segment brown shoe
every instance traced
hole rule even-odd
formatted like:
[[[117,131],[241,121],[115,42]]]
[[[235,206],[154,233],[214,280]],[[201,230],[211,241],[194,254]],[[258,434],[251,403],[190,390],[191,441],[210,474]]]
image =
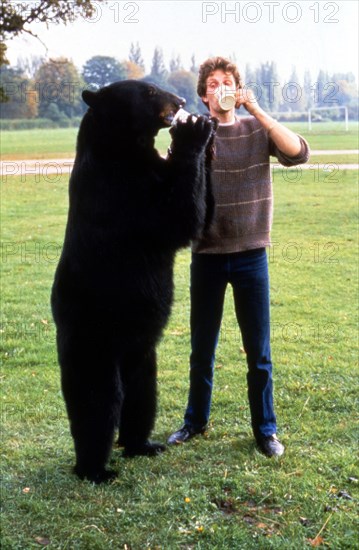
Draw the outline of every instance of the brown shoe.
[[[284,454],[284,447],[275,434],[269,436],[261,436],[256,439],[258,446],[262,453],[269,457],[278,457]]]

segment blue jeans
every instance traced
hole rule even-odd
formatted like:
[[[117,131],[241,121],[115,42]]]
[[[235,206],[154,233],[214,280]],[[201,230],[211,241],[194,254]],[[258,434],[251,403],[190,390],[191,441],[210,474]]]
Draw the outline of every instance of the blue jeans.
[[[276,421],[273,406],[272,369],[270,345],[269,281],[267,255],[263,248],[245,252],[229,254],[193,254],[191,266],[191,333],[190,384],[188,404],[184,419],[186,424],[198,432],[205,427],[209,419],[212,391],[215,354],[221,324],[226,287],[228,283],[232,284],[236,315],[246,354],[248,370],[247,374],[248,394],[253,432],[255,437],[266,436],[276,433]]]

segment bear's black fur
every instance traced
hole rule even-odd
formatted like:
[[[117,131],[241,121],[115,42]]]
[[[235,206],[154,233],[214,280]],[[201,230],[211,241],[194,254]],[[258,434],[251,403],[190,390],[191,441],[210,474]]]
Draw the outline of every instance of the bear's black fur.
[[[176,251],[198,235],[206,220],[208,189],[206,174],[206,152],[213,137],[214,124],[204,116],[179,123],[171,130],[173,140],[171,153],[166,160],[160,157],[154,146],[154,137],[160,128],[168,126],[184,100],[157,87],[140,81],[124,81],[112,84],[95,92],[83,91],[83,98],[89,108],[82,121],[78,136],[76,157],[69,188],[69,211],[63,251],[56,273],[52,293],[52,310],[57,329],[57,343],[63,393],[75,446],[77,475],[97,483],[110,479],[115,473],[105,469],[113,441],[114,432],[118,427],[125,456],[152,455],[162,451],[165,447],[148,439],[154,424],[156,409],[156,346],[170,314],[173,291],[173,265]]]

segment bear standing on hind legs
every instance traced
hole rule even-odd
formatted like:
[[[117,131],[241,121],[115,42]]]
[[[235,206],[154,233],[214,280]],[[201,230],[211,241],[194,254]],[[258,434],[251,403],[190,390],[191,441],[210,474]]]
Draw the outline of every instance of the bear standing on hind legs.
[[[76,452],[75,472],[80,478],[99,483],[112,478],[116,474],[106,468],[115,432],[118,427],[125,456],[154,455],[164,450],[164,445],[148,441],[156,415],[156,347],[169,316],[173,294],[173,266],[176,251],[198,236],[208,219],[207,204],[210,195],[205,155],[214,134],[214,123],[205,117],[191,118],[176,125],[171,132],[173,140],[171,154],[167,160],[160,157],[154,146],[154,138],[159,129],[170,125],[175,114],[185,101],[146,82],[125,81],[112,84],[95,92],[85,91],[82,96],[89,108],[82,121],[78,135],[76,159],[70,180],[68,219],[62,255],[56,273],[52,293],[52,308],[57,330],[57,344],[62,386]]]

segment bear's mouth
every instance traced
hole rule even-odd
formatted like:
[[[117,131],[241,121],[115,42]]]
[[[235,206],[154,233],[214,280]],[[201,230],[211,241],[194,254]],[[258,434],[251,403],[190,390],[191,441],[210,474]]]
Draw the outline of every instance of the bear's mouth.
[[[181,107],[181,105],[177,106],[172,106],[167,110],[163,111],[160,116],[162,120],[166,126],[171,126],[171,125],[176,114]]]

